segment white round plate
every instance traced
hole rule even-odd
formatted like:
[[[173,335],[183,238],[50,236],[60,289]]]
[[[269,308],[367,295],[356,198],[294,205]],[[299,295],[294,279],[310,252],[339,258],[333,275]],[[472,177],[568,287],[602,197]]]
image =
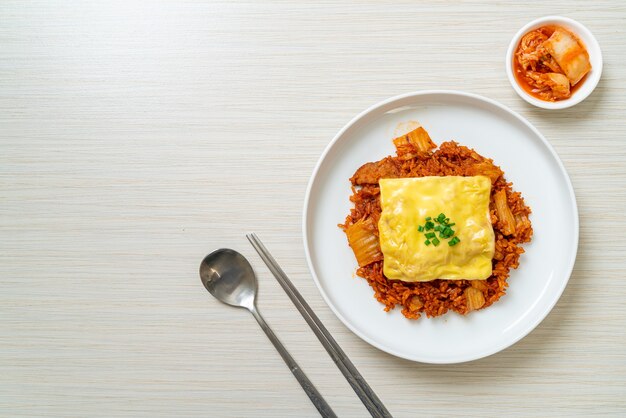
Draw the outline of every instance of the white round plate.
[[[395,356],[424,363],[455,363],[473,360],[493,354],[510,346],[532,331],[547,315],[560,297],[569,279],[576,257],[579,230],[577,205],[569,178],[559,158],[544,137],[525,119],[497,102],[474,94],[452,91],[421,91],[391,98],[368,109],[356,117],[341,130],[324,151],[311,177],[305,199],[303,223],[304,244],[308,265],[324,299],[340,320],[357,335],[370,344]],[[514,190],[521,192],[533,212],[530,218],[535,232],[532,241],[524,246],[526,252],[521,256],[519,269],[511,271],[507,293],[491,307],[462,316],[453,312],[434,318],[406,319],[397,308],[387,313],[373,295],[373,291],[365,280],[355,275],[357,264],[344,233],[336,224],[343,223],[351,207],[349,179],[360,165],[396,153],[392,141],[399,125],[410,121],[419,121],[438,145],[447,140],[454,140],[493,160],[504,170],[506,179],[514,183]]]

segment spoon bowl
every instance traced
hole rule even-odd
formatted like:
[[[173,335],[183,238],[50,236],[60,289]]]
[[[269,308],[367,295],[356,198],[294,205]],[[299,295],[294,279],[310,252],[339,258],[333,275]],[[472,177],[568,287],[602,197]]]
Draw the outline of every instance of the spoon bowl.
[[[226,304],[237,307],[243,307],[250,310],[254,308],[254,302],[257,291],[257,282],[255,274],[250,264],[245,257],[238,252],[230,249],[218,249],[205,257],[202,262],[200,268],[200,274],[201,280],[205,288],[217,299]]]

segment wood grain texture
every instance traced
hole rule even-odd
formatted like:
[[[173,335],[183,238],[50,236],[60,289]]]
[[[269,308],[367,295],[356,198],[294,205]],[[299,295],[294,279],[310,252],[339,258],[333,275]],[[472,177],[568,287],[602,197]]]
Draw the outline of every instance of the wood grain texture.
[[[259,309],[340,417],[363,417],[367,412],[296,310],[243,236],[255,230],[394,416],[617,416],[626,414],[626,239],[626,131],[625,2],[617,1],[576,2],[556,0],[529,7],[528,2],[360,2],[210,1],[143,2],[129,0],[104,2],[0,2],[0,415],[10,417],[161,416],[316,417],[316,411],[251,316],[213,301],[200,286],[197,270],[202,256],[219,246],[237,248],[251,260],[260,278]],[[354,115],[379,100],[408,91],[436,88],[461,89],[493,98],[526,116],[552,143],[570,173],[579,204],[581,227],[579,256],[568,287],[550,316],[524,340],[499,354],[467,364],[440,366],[417,364],[391,357],[364,343],[341,324],[324,303],[306,268],[301,237],[301,213],[306,184],[319,155],[335,133]],[[591,28],[604,52],[604,75],[594,94],[581,104],[564,111],[545,111],[527,106],[510,88],[504,72],[504,53],[513,34],[530,19],[551,13],[569,16]]]

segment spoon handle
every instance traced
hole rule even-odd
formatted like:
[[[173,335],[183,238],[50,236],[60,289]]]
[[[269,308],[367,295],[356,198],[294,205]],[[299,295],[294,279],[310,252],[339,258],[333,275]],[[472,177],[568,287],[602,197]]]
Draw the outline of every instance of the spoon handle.
[[[306,375],[300,368],[296,362],[273,332],[255,307],[253,307],[250,311],[275,347],[312,402],[319,412],[322,417],[335,418],[337,417],[331,408]]]

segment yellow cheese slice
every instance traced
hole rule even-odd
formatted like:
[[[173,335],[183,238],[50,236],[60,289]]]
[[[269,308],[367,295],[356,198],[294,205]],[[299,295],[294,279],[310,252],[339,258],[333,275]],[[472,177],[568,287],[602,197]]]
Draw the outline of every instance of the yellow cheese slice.
[[[418,178],[383,179],[379,181],[382,211],[378,226],[379,230],[380,246],[384,256],[383,271],[388,279],[409,282],[430,281],[436,279],[457,279],[480,280],[488,278],[492,272],[492,260],[495,248],[495,238],[489,215],[489,207],[491,184],[489,178],[482,176],[465,177],[457,176],[448,176],[442,177],[430,176]],[[438,246],[425,244],[426,239],[423,232],[418,232],[418,226],[424,225],[426,217],[436,218],[440,213],[444,213],[455,224],[452,228],[460,240],[458,244],[449,247],[447,239],[437,238],[441,241]]]

